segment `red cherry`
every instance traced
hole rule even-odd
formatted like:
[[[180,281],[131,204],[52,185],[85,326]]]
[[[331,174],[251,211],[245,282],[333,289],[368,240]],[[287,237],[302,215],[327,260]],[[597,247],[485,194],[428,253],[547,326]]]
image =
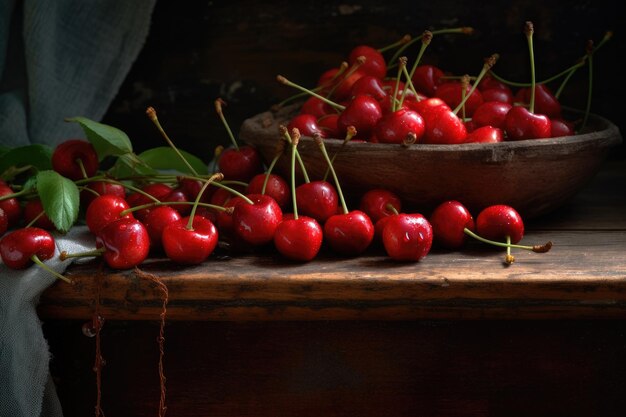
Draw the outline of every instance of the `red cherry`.
[[[289,123],[287,127],[290,132],[296,127],[303,136],[312,136],[317,133],[318,133],[324,137],[324,131],[320,127],[317,120],[317,116],[310,114],[299,114],[292,118]]]
[[[503,131],[497,127],[489,126],[482,126],[467,134],[465,143],[498,143],[504,141],[503,135]]]
[[[0,209],[2,209],[7,217],[9,226],[10,227],[17,224],[21,219],[22,213],[22,209],[19,202],[16,198],[14,197],[0,201]],[[0,197],[7,195],[14,194],[14,192],[4,181],[0,180]]]
[[[42,229],[34,227],[29,227],[18,229],[7,234],[0,240],[0,255],[5,265],[12,269],[23,269],[32,264],[32,257],[35,256],[41,261],[49,259],[53,257],[55,252],[56,246],[53,238],[50,233]]]
[[[282,212],[275,200],[266,195],[254,194],[246,196],[254,203],[242,203],[235,205],[233,213],[233,223],[235,234],[245,242],[255,245],[262,245],[272,241],[277,227],[282,220]]]
[[[328,104],[317,97],[311,95],[303,104],[300,110],[300,114],[307,114],[315,116],[317,118],[321,117],[334,111]]]
[[[424,119],[428,118],[432,112],[436,111],[439,107],[443,107],[446,109],[451,110],[449,106],[445,102],[439,98],[434,97],[423,100],[417,101],[411,101],[407,104],[410,109],[415,111],[419,113]]]
[[[376,49],[366,45],[361,45],[352,49],[349,55],[348,61],[350,64],[354,64],[360,56],[364,56],[366,59],[364,63],[359,67],[359,71],[377,78],[382,79],[386,76],[387,70],[386,62],[382,54]]]
[[[361,197],[360,202],[359,209],[369,216],[372,221],[377,224],[380,219],[386,217],[394,215],[402,210],[401,199],[394,193],[384,189],[373,189],[368,191]]]
[[[255,175],[262,172],[262,167],[261,158],[257,150],[250,146],[240,146],[238,150],[234,148],[225,149],[220,155],[218,163],[218,170],[224,175],[224,179],[229,180],[233,180],[247,182]]]
[[[146,216],[143,222],[150,238],[151,248],[155,249],[161,247],[163,231],[167,225],[178,221],[182,218],[180,212],[169,206],[160,206],[150,211]]]
[[[217,214],[216,223],[221,237],[232,238],[234,234],[233,212],[219,211]],[[244,199],[238,196],[234,196],[228,199],[222,206],[226,208],[233,208],[240,204],[247,204]]]
[[[7,231],[8,227],[8,218],[6,214],[2,208],[0,208],[0,238]]]
[[[489,90],[500,90],[511,91],[510,87],[502,82],[494,78],[490,74],[486,74],[479,83],[477,88],[482,92]]]
[[[121,218],[120,215],[121,212],[130,208],[129,204],[122,198],[112,195],[105,194],[94,199],[87,209],[85,216],[86,222],[89,229],[92,233],[97,234],[107,225]],[[124,218],[134,218],[133,213],[129,213],[124,216]]]
[[[317,123],[322,132],[321,136],[327,138],[339,138],[343,135],[338,125],[339,114],[334,113],[326,115],[318,119]]]
[[[565,120],[561,119],[551,119],[551,137],[555,137],[570,136],[575,134],[574,124]]]
[[[102,255],[109,266],[114,269],[128,269],[140,264],[147,258],[150,247],[150,239],[146,228],[138,220],[131,218],[125,217],[116,220],[110,223],[100,230],[96,237],[96,248],[104,250]]]
[[[184,193],[188,201],[195,201],[198,195],[204,184],[202,181],[189,178],[180,178],[178,182],[178,186]],[[209,187],[205,189],[201,198],[201,202],[209,202],[213,194],[216,190],[216,187]]]
[[[455,144],[462,143],[466,140],[467,132],[464,124],[458,116],[452,111],[444,107],[434,107],[424,116],[425,124],[425,132],[422,142],[426,144]]]
[[[106,182],[104,181],[95,181],[90,183],[87,187],[91,190],[95,191],[97,194],[102,195],[108,194],[117,196],[121,198],[125,198],[126,194],[124,186],[120,184]],[[89,191],[83,190],[80,194],[81,205],[84,207],[88,207],[93,200],[98,196],[94,193]]]
[[[224,206],[230,199],[235,198],[235,194],[226,189],[222,188],[217,188],[211,197],[210,204],[220,206]],[[234,184],[229,187],[241,193],[245,193],[246,186],[238,184]]]
[[[162,201],[168,203],[189,203],[189,200],[186,194],[182,188],[175,188],[171,193],[164,197]],[[182,215],[180,216],[186,216],[191,212],[192,206],[191,204],[173,204],[172,207]]]
[[[426,256],[429,252],[431,248],[433,239],[433,231],[431,226],[427,219],[420,214],[400,214],[390,218],[385,227],[382,234],[383,244],[387,253],[392,259],[400,261],[418,261]]]
[[[505,121],[505,129],[508,140],[538,139],[551,137],[551,123],[549,118],[544,115],[532,113],[524,107],[520,106],[514,106],[507,114]]]
[[[34,226],[46,230],[54,230],[57,228],[55,226],[49,218],[44,212],[42,203],[40,199],[34,199],[29,201],[28,201],[24,207],[24,219],[27,224],[31,224],[31,223],[36,217],[37,219],[33,225]]]
[[[168,258],[175,262],[185,264],[198,264],[206,260],[216,247],[218,240],[218,234],[217,230],[212,222],[200,216],[194,216],[193,221],[193,229],[187,229],[189,218],[183,218],[177,221],[171,223],[164,228],[162,236],[163,247]]]
[[[433,230],[434,241],[441,246],[450,249],[457,249],[463,246],[467,236],[464,230],[466,228],[474,232],[475,228],[474,220],[468,209],[458,201],[450,200],[441,204],[434,209],[429,219]]]
[[[427,96],[431,97],[435,95],[437,89],[441,78],[444,74],[443,71],[436,67],[431,65],[422,65],[417,67],[412,77],[412,81],[417,91],[423,93]]]
[[[353,256],[363,253],[370,245],[374,236],[374,226],[371,220],[366,214],[359,210],[354,210],[344,214],[336,214],[327,219],[324,225],[324,238],[331,248],[336,252],[344,255]]]
[[[338,78],[334,83],[335,86],[332,95],[333,100],[340,101],[346,100],[351,97],[351,91],[353,86],[359,79],[367,74],[359,70],[357,70],[347,76],[347,73],[340,76]]]
[[[370,75],[366,75],[357,80],[352,87],[351,92],[351,96],[362,95],[368,95],[372,97],[378,101],[381,101],[386,98],[388,94],[383,87],[383,83],[380,78]]]
[[[561,105],[559,101],[552,93],[548,86],[544,84],[537,84],[535,87],[535,105],[534,109],[536,113],[545,115],[550,118],[561,118]],[[529,104],[531,93],[531,87],[519,89],[515,96],[515,101],[525,104]]]
[[[462,94],[463,84],[459,82],[447,82],[439,85],[436,91],[435,96],[441,99],[452,108],[456,108],[461,102],[463,98]],[[475,89],[465,103],[465,111],[467,116],[471,117],[476,109],[483,103],[483,99],[479,90]],[[471,86],[467,85],[466,88],[466,95],[471,91]]]
[[[312,217],[322,224],[331,216],[337,213],[338,207],[338,195],[334,186],[326,181],[313,181],[311,182],[302,184],[296,188],[296,198],[298,202],[299,212],[306,216]]]
[[[415,141],[418,142],[424,134],[425,128],[424,120],[417,112],[401,108],[402,109],[387,114],[380,119],[375,128],[375,135],[380,143],[391,143],[400,144],[407,140],[410,133],[415,135]]]
[[[510,90],[496,89],[488,89],[486,90],[481,90],[482,97],[484,102],[495,101],[510,104],[512,105],[514,101],[513,95]]]
[[[389,221],[395,214],[394,215],[380,218],[379,220],[375,222],[375,229],[374,240],[378,242],[382,243],[382,237],[384,229]]]
[[[269,174],[269,176],[264,194],[270,196],[277,202],[281,209],[285,209],[289,203],[291,196],[287,182],[280,176],[275,174]],[[265,182],[267,174],[259,174],[251,179],[246,190],[245,194],[263,194],[263,185]]]
[[[299,261],[309,261],[315,258],[321,247],[323,238],[322,228],[316,220],[312,218],[304,216],[299,216],[298,219],[285,219],[278,225],[274,237],[274,243],[278,251],[287,258]]]
[[[78,162],[80,160],[85,170],[87,177],[93,176],[97,171],[99,164],[97,154],[92,144],[86,141],[76,139],[74,140],[68,140],[57,145],[52,155],[52,166],[54,170],[63,176],[73,180],[85,178]]]
[[[161,183],[153,183],[140,188],[146,193],[161,201],[172,192],[173,189],[168,185]],[[131,208],[155,202],[153,200],[140,193],[133,193],[128,195],[126,199]],[[151,209],[142,209],[133,212],[136,219],[143,220]]]
[[[358,138],[367,138],[382,117],[382,111],[379,103],[373,97],[366,95],[359,95],[354,97],[342,112],[338,121],[338,126],[342,132],[346,132],[349,126],[355,126]]]
[[[513,107],[509,104],[496,101],[490,101],[482,104],[476,109],[472,117],[473,122],[475,123],[477,127],[483,126],[487,126],[487,125],[503,129],[507,113]]]
[[[486,208],[480,212],[476,219],[476,228],[478,235],[490,240],[499,241],[504,241],[508,235],[513,243],[518,243],[522,238],[524,234],[524,223],[519,213],[513,207],[506,205],[494,205]]]

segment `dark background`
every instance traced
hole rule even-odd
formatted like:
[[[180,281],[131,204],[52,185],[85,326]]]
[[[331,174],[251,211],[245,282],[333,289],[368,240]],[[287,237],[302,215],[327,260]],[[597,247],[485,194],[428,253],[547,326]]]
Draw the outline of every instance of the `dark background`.
[[[154,106],[164,127],[178,146],[195,154],[207,162],[211,159],[214,147],[219,144],[228,145],[229,139],[214,110],[213,101],[220,96],[228,102],[225,113],[235,133],[245,119],[265,110],[295,92],[274,80],[279,73],[305,86],[313,87],[321,73],[345,60],[351,48],[359,44],[381,47],[396,41],[404,34],[419,35],[426,29],[471,26],[477,30],[473,36],[453,35],[435,37],[421,62],[431,63],[456,74],[478,74],[484,58],[497,51],[501,57],[495,68],[498,74],[514,80],[529,80],[528,49],[522,30],[525,20],[533,21],[535,28],[534,41],[538,81],[569,67],[583,55],[587,40],[599,41],[607,30],[615,31],[613,39],[594,56],[594,78],[592,111],[609,119],[625,130],[622,101],[625,96],[623,68],[616,63],[625,53],[620,24],[624,21],[624,14],[615,1],[533,1],[529,0],[468,2],[464,1],[358,1],[341,3],[309,0],[264,3],[256,1],[194,1],[178,2],[159,0],[156,5],[150,34],[141,53],[103,121],[116,126],[129,133],[137,151],[164,144],[155,128],[143,114],[148,105]],[[576,73],[561,98],[563,104],[578,108],[585,108],[588,72],[585,67]],[[407,51],[407,56],[414,60],[419,50],[415,47]],[[624,146],[610,157],[625,157]]]

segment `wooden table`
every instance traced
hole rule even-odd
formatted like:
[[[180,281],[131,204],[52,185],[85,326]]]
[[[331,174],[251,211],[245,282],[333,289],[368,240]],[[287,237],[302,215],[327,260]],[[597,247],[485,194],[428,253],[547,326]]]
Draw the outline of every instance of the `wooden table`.
[[[102,332],[102,351],[107,363],[103,371],[103,402],[106,416],[155,415],[158,402],[158,321],[163,293],[145,275],[158,276],[169,290],[165,347],[168,415],[185,416],[353,416],[482,416],[555,416],[623,415],[626,411],[626,189],[626,162],[614,160],[562,210],[529,224],[523,243],[554,242],[553,250],[545,254],[516,251],[516,264],[504,266],[503,253],[474,242],[460,252],[434,250],[422,262],[406,264],[389,261],[379,248],[354,259],[339,259],[327,253],[309,264],[286,263],[271,251],[247,256],[216,256],[200,266],[182,267],[158,259],[141,266],[141,271],[112,272],[93,263],[71,268],[68,274],[78,285],[54,285],[41,298],[40,312],[54,357],[52,367],[66,416],[92,414],[96,394],[93,372],[94,340],[81,335],[81,324],[93,316],[96,290],[100,285],[100,312],[107,320]]]

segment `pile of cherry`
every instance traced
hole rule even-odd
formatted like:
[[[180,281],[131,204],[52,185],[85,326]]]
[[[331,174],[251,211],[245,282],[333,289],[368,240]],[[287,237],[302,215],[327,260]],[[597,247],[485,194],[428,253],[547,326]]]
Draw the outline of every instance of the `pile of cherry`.
[[[468,235],[483,241],[507,248],[506,262],[512,263],[511,247],[546,252],[552,244],[532,247],[517,245],[524,233],[523,220],[512,207],[500,205],[487,208],[479,214],[475,223],[469,211],[456,201],[445,202],[434,211],[429,219],[418,213],[402,213],[401,201],[394,193],[381,189],[370,190],[362,196],[358,210],[349,210],[322,138],[316,134],[316,139],[334,181],[334,185],[325,180],[309,180],[305,166],[301,165],[306,181],[297,186],[295,174],[296,161],[302,163],[297,150],[300,135],[297,129],[281,127],[276,158],[265,172],[258,153],[254,148],[237,144],[222,112],[223,100],[217,99],[215,107],[233,141],[233,147],[223,150],[218,161],[219,173],[198,175],[190,162],[173,144],[161,126],[152,107],[146,113],[191,173],[187,174],[143,174],[136,172],[126,178],[115,178],[110,171],[100,171],[100,159],[93,144],[86,140],[72,139],[58,145],[51,156],[52,171],[38,172],[36,186],[29,186],[28,180],[15,191],[5,181],[0,184],[0,255],[5,265],[15,269],[26,268],[34,262],[65,281],[69,280],[47,267],[43,261],[54,257],[56,247],[51,229],[66,231],[74,223],[64,223],[65,213],[71,209],[71,204],[62,207],[72,196],[51,195],[45,179],[51,176],[54,188],[63,183],[65,189],[80,189],[80,203],[84,213],[84,221],[95,238],[93,251],[82,253],[61,253],[60,258],[102,256],[110,268],[127,269],[140,265],[151,254],[168,258],[180,264],[199,264],[208,259],[220,240],[241,251],[272,245],[286,258],[299,261],[310,261],[316,257],[324,243],[335,253],[344,256],[356,256],[363,253],[375,242],[381,242],[390,258],[404,261],[418,261],[428,254],[434,241],[447,248],[460,248]],[[281,156],[291,157],[291,177],[288,181],[270,170]],[[89,139],[100,145],[108,139],[93,132],[105,126],[91,121]]]
[[[525,33],[529,45],[531,78],[529,83],[508,82],[495,74],[491,69],[498,58],[497,54],[487,58],[481,72],[470,84],[470,76],[450,76],[434,65],[420,65],[421,57],[433,38],[433,32],[426,31],[421,37],[412,40],[406,39],[381,50],[365,45],[356,46],[350,53],[347,61],[337,68],[330,69],[322,74],[316,87],[309,90],[281,76],[277,77],[278,81],[310,95],[300,109],[300,113],[290,120],[289,128],[298,128],[302,135],[311,136],[317,133],[326,138],[345,138],[349,126],[356,128],[357,134],[354,140],[376,143],[405,143],[444,144],[483,143],[568,136],[583,128],[587,117],[579,125],[563,118],[559,96],[573,73],[588,62],[591,68],[591,56],[612,34],[608,34],[595,49],[590,41],[585,57],[571,67],[542,82],[536,82],[532,37],[535,30],[531,22],[526,22]],[[405,56],[388,62],[383,55],[389,48],[402,47],[421,39],[422,47],[411,68],[407,68],[408,61]],[[560,78],[564,79],[554,95],[547,84]],[[472,33],[469,27],[436,32]],[[392,66],[398,68],[393,75]],[[518,90],[514,94],[511,85]]]

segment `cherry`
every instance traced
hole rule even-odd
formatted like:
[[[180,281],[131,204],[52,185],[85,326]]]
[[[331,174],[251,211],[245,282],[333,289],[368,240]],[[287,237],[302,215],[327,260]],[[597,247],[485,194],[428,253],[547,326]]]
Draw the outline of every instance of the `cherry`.
[[[164,197],[162,201],[166,203],[188,203],[189,199],[183,189],[179,187],[180,188],[173,189],[169,194]],[[172,207],[182,215],[180,216],[185,216],[189,214],[192,208],[191,204],[176,204]]]
[[[482,210],[477,217],[476,222],[476,229],[478,234],[483,237],[490,240],[503,240],[508,236],[512,243],[518,243],[522,238],[524,234],[524,223],[519,213],[513,207],[506,205],[493,205]]]
[[[371,189],[362,195],[360,200],[359,209],[368,215],[373,222],[376,223],[382,218],[394,215],[401,211],[402,204],[400,198],[394,193],[385,189]]]
[[[534,108],[537,113],[546,115],[550,118],[561,118],[561,104],[551,91],[547,85],[543,84],[537,84],[535,87],[535,106]],[[525,104],[530,104],[531,92],[530,86],[526,88],[522,88],[515,94],[515,101]]]
[[[338,125],[339,114],[330,114],[322,117],[317,120],[318,126],[322,133],[321,136],[327,138],[337,138],[341,137],[342,133]]]
[[[506,116],[504,128],[507,134],[507,140],[539,139],[544,138],[550,138],[552,135],[551,121],[547,116],[533,113],[529,110],[520,106],[513,106]]]
[[[0,238],[7,231],[8,227],[8,218],[6,214],[2,208],[0,208]]]
[[[290,131],[294,128],[297,128],[301,133],[303,135],[312,137],[315,134],[319,134],[325,137],[325,133],[323,129],[318,124],[317,116],[310,114],[300,114],[293,117],[289,122],[288,126],[287,126]]]
[[[407,105],[409,109],[413,110],[417,112],[425,119],[430,116],[430,113],[441,107],[446,109],[451,110],[449,106],[442,100],[439,98],[434,97],[418,101],[409,101]]]
[[[436,92],[435,96],[441,99],[451,107],[455,107],[459,105],[463,99],[463,83],[457,82],[447,82],[439,85]],[[484,102],[481,94],[476,88],[470,95],[471,88],[469,85],[465,87],[465,93],[468,97],[465,103],[465,110],[468,117],[471,117],[476,109]]]
[[[437,89],[440,82],[440,78],[445,74],[438,67],[431,65],[421,65],[416,68],[412,77],[412,81],[417,91],[423,93],[427,96],[431,97],[435,95]]]
[[[338,207],[338,195],[334,186],[326,181],[317,180],[302,184],[296,187],[296,197],[299,205],[300,211],[303,215],[314,218],[321,223],[325,223],[329,217],[337,213]]]
[[[155,249],[161,247],[163,231],[167,225],[179,221],[182,217],[178,211],[169,206],[161,206],[153,209],[145,216],[144,223],[150,239],[151,248]]]
[[[429,219],[433,230],[434,242],[443,247],[450,249],[457,249],[463,246],[467,236],[464,230],[467,229],[474,231],[475,227],[474,219],[469,211],[464,205],[457,201],[453,200],[449,200],[436,207],[431,214]]]
[[[510,104],[496,101],[490,101],[484,103],[477,108],[472,116],[472,120],[476,125],[478,127],[487,125],[503,129],[505,124],[506,115],[512,107]]]
[[[390,217],[383,230],[382,234],[383,244],[387,253],[392,259],[400,261],[418,261],[426,256],[429,252],[431,248],[433,239],[433,230],[431,225],[425,217],[420,214],[400,214]]]
[[[478,83],[478,89],[482,92],[489,90],[502,90],[510,92],[512,96],[512,93],[510,88],[508,85],[488,74]]]
[[[482,126],[477,128],[471,132],[467,135],[465,143],[498,143],[504,141],[503,131],[499,128],[491,126]]]
[[[189,201],[195,200],[198,194],[202,188],[204,183],[197,179],[186,177],[180,177],[178,180],[178,187],[182,190]],[[202,196],[202,201],[209,202],[214,192],[216,191],[215,187],[208,187],[204,192]]]
[[[80,194],[81,204],[84,207],[88,207],[93,200],[99,195],[111,194],[121,198],[125,198],[126,194],[125,188],[122,184],[114,183],[106,181],[95,181],[88,184],[87,187],[90,190],[82,190]]]
[[[192,228],[188,228],[189,217],[180,219],[170,223],[163,229],[162,236],[162,241],[163,247],[168,258],[175,262],[183,264],[198,264],[206,260],[216,247],[218,239],[218,233],[213,223],[209,220],[200,216],[193,216]]]
[[[246,194],[265,194],[273,198],[277,203],[281,209],[285,209],[291,197],[288,184],[281,176],[274,174],[259,174],[251,179],[246,190]]]
[[[74,139],[65,141],[56,146],[51,159],[52,166],[54,170],[63,176],[73,180],[77,180],[93,176],[97,171],[99,166],[98,157],[95,149],[91,143],[83,140]]]
[[[152,183],[144,186],[140,189],[144,193],[135,192],[127,196],[126,200],[130,207],[135,207],[148,204],[154,202],[163,200],[174,190],[169,185],[161,183]],[[146,208],[134,212],[134,217],[142,221],[151,209],[152,208]],[[148,197],[149,194],[152,198]]]
[[[114,195],[105,194],[94,199],[87,209],[85,216],[87,226],[92,233],[97,234],[107,225],[121,218],[134,218],[133,214],[129,213],[121,216],[122,211],[129,210],[130,206],[126,200]]]
[[[415,135],[415,141],[419,141],[424,134],[425,128],[424,120],[420,114],[414,111],[402,108],[391,113],[387,114],[380,119],[376,125],[375,130],[375,135],[380,143],[393,143],[397,144],[405,142],[410,133]]]
[[[18,223],[21,219],[22,213],[22,209],[19,202],[17,198],[12,197],[0,200],[0,209],[2,209],[6,215],[9,227]],[[0,198],[3,198],[4,196],[13,195],[14,192],[9,185],[4,182],[5,181],[0,180]]]
[[[27,202],[24,207],[24,219],[27,224],[46,230],[55,230],[56,228],[50,219],[45,213],[44,210],[43,205],[40,199],[34,199]]]
[[[128,269],[140,264],[147,258],[150,248],[150,238],[146,229],[142,223],[135,219],[127,217],[123,217],[112,222],[103,227],[96,235],[96,248],[99,249],[103,257],[109,266],[114,269]]]
[[[528,109],[520,106],[516,106],[509,111],[505,120],[505,128],[508,140],[534,139],[547,138],[551,137],[551,124],[550,120],[547,116],[539,114],[535,114],[535,98],[537,90],[536,88],[535,71],[533,47],[533,39],[534,28],[532,22],[527,21],[525,25],[525,33],[529,47],[530,56],[531,78],[530,96],[528,101],[530,105]]]
[[[293,206],[293,216],[288,218],[285,217],[278,226],[274,235],[274,244],[278,251],[284,256],[290,259],[301,261],[310,261],[315,257],[321,248],[323,237],[323,233],[319,224],[315,219],[305,216],[299,217],[298,213],[297,196],[295,189],[295,171],[296,149],[299,137],[297,136],[292,142],[291,163],[291,182]]]
[[[463,143],[466,139],[467,135],[467,131],[463,122],[453,111],[446,107],[432,107],[429,112],[424,115],[425,130],[422,142],[428,144],[456,144]]]
[[[41,261],[53,258],[56,248],[54,240],[50,233],[40,228],[34,227],[28,227],[15,230],[4,236],[0,241],[0,254],[5,265],[12,269],[23,269],[31,265],[33,261],[33,257],[37,257]]]
[[[351,96],[362,95],[368,95],[379,101],[379,102],[388,97],[387,91],[385,91],[383,82],[381,79],[371,75],[366,75],[357,80],[352,87],[351,92]]]
[[[219,157],[218,166],[218,170],[223,174],[225,179],[230,180],[234,180],[247,182],[255,175],[262,172],[262,167],[261,158],[256,148],[249,146],[239,146],[224,116],[222,106],[226,104],[224,100],[220,98],[215,100],[215,109],[230,137],[233,147],[224,150]]]
[[[277,227],[282,220],[282,211],[274,199],[266,195],[257,194],[247,195],[248,202],[238,204],[234,207],[233,216],[233,225],[235,234],[245,242],[255,245],[262,245],[272,241]]]
[[[575,134],[574,124],[568,121],[561,119],[551,119],[551,137],[555,137],[570,136]]]
[[[373,97],[366,95],[358,95],[353,98],[340,115],[338,122],[338,127],[342,132],[346,132],[349,126],[353,126],[357,131],[357,138],[367,138],[382,117],[382,111],[379,103]]]
[[[341,203],[342,212],[329,217],[324,224],[324,238],[333,250],[339,253],[350,256],[359,254],[366,250],[372,242],[374,235],[374,226],[371,220],[366,214],[359,210],[348,211],[338,179],[321,137],[317,136],[314,138],[320,149],[329,167],[337,188],[337,192]]]
[[[366,45],[360,45],[354,48],[353,48],[349,55],[348,60],[349,64],[354,64],[360,56],[365,57],[365,62],[359,67],[359,71],[375,77],[379,79],[383,79],[387,72],[387,66],[384,57],[378,50]]]
[[[509,90],[499,89],[493,89],[481,90],[481,94],[484,102],[495,101],[510,104],[512,105],[514,101],[513,93]]]
[[[318,118],[322,117],[333,112],[333,109],[324,101],[314,96],[311,96],[304,102],[300,110],[300,114],[307,114],[312,115]]]

